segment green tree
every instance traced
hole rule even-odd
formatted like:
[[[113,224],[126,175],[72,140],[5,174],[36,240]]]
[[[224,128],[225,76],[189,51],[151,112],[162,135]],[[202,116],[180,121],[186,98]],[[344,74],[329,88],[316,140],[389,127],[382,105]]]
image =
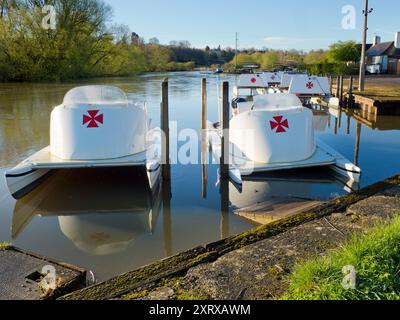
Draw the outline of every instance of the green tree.
[[[360,61],[361,57],[361,48],[356,42],[352,41],[345,42],[340,42],[330,45],[327,56],[329,62],[334,62],[332,63],[341,62],[352,62],[356,63]]]
[[[304,59],[304,63],[309,64],[321,63],[325,61],[326,61],[328,56],[327,51],[323,50],[313,50],[311,51],[305,55]]]

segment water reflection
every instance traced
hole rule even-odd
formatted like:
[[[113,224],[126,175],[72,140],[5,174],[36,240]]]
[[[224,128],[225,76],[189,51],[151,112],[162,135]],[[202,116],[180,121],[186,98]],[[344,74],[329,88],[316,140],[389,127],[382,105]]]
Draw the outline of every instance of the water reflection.
[[[289,197],[301,199],[316,200],[326,200],[340,193],[345,193],[358,190],[360,186],[353,181],[347,181],[323,168],[314,168],[312,169],[283,171],[259,174],[252,176],[244,177],[243,187],[240,189],[230,187],[229,196],[232,206],[236,209],[240,209],[275,198],[280,197],[285,198]]]
[[[146,176],[133,168],[109,168],[105,169],[79,170],[61,170],[55,173],[36,189],[16,203],[12,224],[12,236],[14,240],[22,233],[34,216],[39,216],[43,219],[50,217],[57,217],[61,232],[80,250],[87,254],[99,256],[111,255],[123,251],[139,237],[143,234],[151,234],[156,226],[161,204],[160,189],[160,182],[153,192],[144,188]]]

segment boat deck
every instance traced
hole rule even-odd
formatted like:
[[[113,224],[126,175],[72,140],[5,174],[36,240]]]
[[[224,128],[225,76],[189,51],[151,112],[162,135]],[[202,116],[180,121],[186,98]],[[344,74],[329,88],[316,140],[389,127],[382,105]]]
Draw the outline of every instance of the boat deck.
[[[50,151],[50,146],[44,149],[33,155],[20,164],[18,167],[24,167],[29,166],[32,170],[39,169],[59,169],[82,168],[106,167],[119,166],[133,166],[146,165],[146,152],[141,153],[125,157],[113,159],[101,160],[67,160],[61,159],[52,155]]]

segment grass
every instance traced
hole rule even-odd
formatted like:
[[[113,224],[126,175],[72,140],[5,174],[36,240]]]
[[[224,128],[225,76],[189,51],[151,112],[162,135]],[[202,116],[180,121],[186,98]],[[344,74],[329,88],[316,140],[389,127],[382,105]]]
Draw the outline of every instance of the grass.
[[[396,82],[381,81],[380,79],[368,78],[366,84],[365,91],[361,93],[357,92],[358,83],[356,78],[353,83],[354,87],[355,85],[354,92],[355,94],[359,94],[366,97],[376,100],[388,100],[395,101],[400,100],[400,83]],[[349,84],[348,79],[346,79],[344,85],[344,90],[347,91]],[[332,84],[336,85],[336,80],[334,79]]]
[[[12,244],[8,243],[0,242],[0,251],[3,250],[5,250],[12,246]]]
[[[283,296],[283,300],[400,300],[400,215],[389,223],[383,224],[376,227],[363,235],[356,237],[340,248],[327,254],[327,256],[298,264],[289,279],[290,283],[289,291]],[[345,289],[342,285],[344,275],[342,271],[344,266],[354,266],[357,274],[355,289]]]
[[[361,94],[364,96],[371,98],[375,100],[400,100],[400,86],[398,85],[386,85],[372,84],[368,84],[367,83],[365,91]]]

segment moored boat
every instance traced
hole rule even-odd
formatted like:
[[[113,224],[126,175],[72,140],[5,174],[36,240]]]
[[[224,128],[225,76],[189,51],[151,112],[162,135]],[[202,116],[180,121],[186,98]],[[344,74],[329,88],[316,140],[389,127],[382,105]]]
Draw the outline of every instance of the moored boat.
[[[313,114],[311,110],[305,107],[297,96],[287,93],[274,93],[274,94],[255,95],[247,108],[239,108],[233,112],[233,116],[230,121],[230,130],[229,134],[230,146],[230,157],[229,162],[231,178],[237,183],[241,183],[241,176],[255,173],[291,169],[326,166],[334,171],[355,181],[360,180],[361,170],[343,156],[322,142],[317,140],[314,135]],[[209,123],[209,140],[216,160],[221,158],[221,132],[220,127]]]
[[[72,89],[65,96],[62,104],[54,108],[51,114],[50,145],[26,159],[18,165],[6,172],[6,179],[9,190],[15,198],[19,198],[29,192],[34,188],[54,170],[111,167],[126,167],[133,166],[142,168],[147,174],[150,188],[154,185],[159,173],[159,162],[155,140],[156,136],[155,131],[150,129],[150,119],[147,112],[145,103],[134,103],[128,100],[126,94],[117,87],[107,86],[86,86]]]

